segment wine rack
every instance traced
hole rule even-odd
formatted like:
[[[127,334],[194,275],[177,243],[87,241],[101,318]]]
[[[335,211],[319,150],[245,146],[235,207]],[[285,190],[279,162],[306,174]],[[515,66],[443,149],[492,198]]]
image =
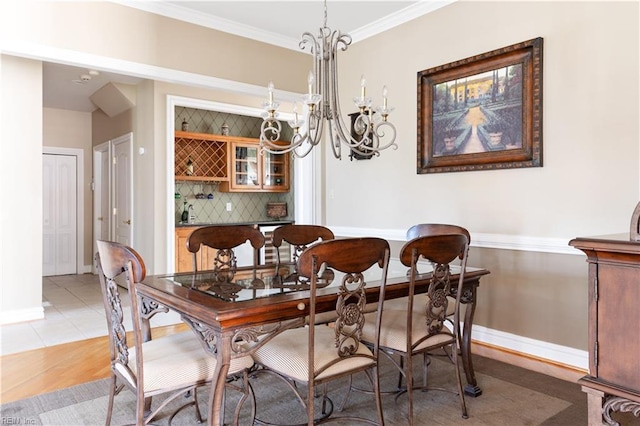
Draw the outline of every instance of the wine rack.
[[[229,161],[228,146],[228,137],[217,135],[177,131],[175,133],[175,176],[176,180],[192,181],[229,181],[228,166]],[[191,166],[188,165],[189,159],[191,160]]]

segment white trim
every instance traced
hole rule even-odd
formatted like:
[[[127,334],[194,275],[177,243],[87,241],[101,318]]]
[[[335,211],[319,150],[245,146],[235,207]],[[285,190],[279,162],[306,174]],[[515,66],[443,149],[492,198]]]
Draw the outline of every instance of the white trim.
[[[588,351],[581,350],[512,334],[505,332],[488,328],[474,324],[472,330],[472,340],[524,354],[585,370],[589,369],[589,356]]]
[[[43,154],[76,156],[76,176],[77,180],[76,209],[77,242],[76,265],[76,269],[77,275],[91,271],[91,265],[84,265],[84,151],[81,149],[43,146]]]
[[[44,319],[44,308],[41,306],[37,306],[39,307],[24,309],[16,310],[0,312],[0,325],[5,325],[29,321]]]
[[[106,234],[110,236],[111,234],[109,227],[111,226],[111,221],[102,219],[102,223],[98,220],[99,214],[102,210],[102,187],[104,183],[102,180],[102,156],[106,155],[109,158],[111,158],[111,145],[109,140],[93,147],[93,177],[92,181],[93,207],[93,230],[92,253],[97,253],[97,246],[96,242],[98,233],[96,231],[98,227],[103,228],[106,221],[107,223],[107,230]],[[107,181],[107,192],[110,193],[111,170],[108,166],[107,171],[108,176]],[[107,201],[108,205],[106,210],[111,212],[110,196]],[[95,264],[93,264],[91,270],[92,274],[96,274]]]
[[[179,20],[220,31],[251,39],[296,51],[300,51],[299,43],[300,39],[287,36],[237,22],[210,15],[203,14],[176,4],[154,1],[113,0],[114,3]],[[419,1],[405,8],[362,27],[349,32],[352,38],[352,44],[376,35],[455,2],[457,0],[444,0],[440,1]]]
[[[445,0],[441,1],[419,1],[405,8],[350,32],[353,44],[366,39],[420,17],[448,5],[453,3],[458,0]]]
[[[168,4],[167,2],[151,1],[143,1],[113,0],[113,2],[126,6],[163,16],[187,22],[208,28],[278,46],[293,50],[299,50],[298,44],[299,40],[286,36],[215,16],[200,13],[190,9],[174,4]]]
[[[476,233],[470,231],[471,235],[471,247],[500,249],[549,253],[579,255],[584,255],[581,251],[574,248],[568,245],[570,238],[533,237],[513,235]],[[347,237],[356,237],[373,236],[393,241],[406,241],[406,230],[344,227],[335,226],[328,224],[336,235]]]
[[[58,48],[31,42],[12,40],[2,40],[0,44],[0,53],[25,58],[51,62],[79,67],[89,67],[93,69],[160,81],[181,85],[205,88],[212,88],[228,92],[260,97],[266,97],[266,88],[261,86],[167,68],[76,51]],[[301,94],[275,88],[274,93],[282,102],[292,102],[300,100]]]

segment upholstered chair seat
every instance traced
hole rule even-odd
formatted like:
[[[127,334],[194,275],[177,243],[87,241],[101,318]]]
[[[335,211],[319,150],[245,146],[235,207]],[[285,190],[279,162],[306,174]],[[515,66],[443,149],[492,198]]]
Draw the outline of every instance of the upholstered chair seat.
[[[407,316],[406,310],[397,310],[387,309],[386,304],[383,312],[380,333],[380,346],[397,351],[405,351],[407,347],[407,330],[406,326]],[[415,327],[412,331],[411,345],[416,352],[424,350],[430,347],[440,347],[445,344],[450,343],[452,336],[445,334],[436,334],[426,338],[426,332],[420,327]],[[372,341],[375,337],[375,323],[371,324],[375,319],[375,313],[370,313],[365,315],[366,319],[362,339],[365,341]],[[414,313],[412,320],[414,324],[420,324],[424,319],[424,315]],[[416,345],[415,345],[420,339],[425,339]]]
[[[143,386],[147,394],[152,394],[156,392],[166,392],[170,390],[183,388],[192,383],[208,382],[212,380],[217,361],[215,357],[205,352],[201,344],[192,331],[187,331],[144,342],[142,345],[144,369],[144,381]],[[254,365],[253,358],[249,355],[232,359],[228,375],[238,374]],[[137,375],[135,347],[130,352],[128,365],[133,375]],[[127,373],[127,369],[121,364],[116,364],[116,367],[133,387],[136,381]]]
[[[277,336],[267,344],[263,346],[254,353],[254,360],[259,364],[263,365],[272,370],[290,377],[298,381],[307,382],[309,373],[309,356],[308,333],[307,326],[295,329],[289,330]],[[347,371],[365,368],[375,363],[372,358],[360,357],[353,357],[343,362],[337,362],[341,358],[335,348],[335,332],[330,326],[321,326],[316,328],[315,334],[314,371],[317,380],[332,376],[340,375]],[[359,345],[356,353],[372,357],[371,351],[364,345]],[[333,363],[332,366],[323,371],[326,367]],[[375,327],[375,316],[372,321]]]

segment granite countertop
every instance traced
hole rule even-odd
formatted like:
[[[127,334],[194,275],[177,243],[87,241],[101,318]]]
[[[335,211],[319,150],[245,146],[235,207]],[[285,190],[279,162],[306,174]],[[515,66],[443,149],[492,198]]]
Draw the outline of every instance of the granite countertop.
[[[266,219],[262,221],[241,222],[235,223],[204,223],[200,222],[191,224],[176,223],[175,227],[197,227],[213,225],[225,226],[238,225],[247,225],[270,226],[278,226],[295,223],[293,220],[270,220]]]

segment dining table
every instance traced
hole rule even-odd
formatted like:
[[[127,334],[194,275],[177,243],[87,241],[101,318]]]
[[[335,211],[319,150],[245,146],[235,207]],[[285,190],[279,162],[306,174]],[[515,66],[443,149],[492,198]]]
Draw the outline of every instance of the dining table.
[[[188,324],[202,342],[204,347],[217,361],[209,399],[208,425],[223,425],[224,390],[231,359],[254,351],[261,342],[269,341],[269,337],[288,329],[304,325],[309,312],[309,282],[297,276],[294,264],[264,264],[255,266],[241,267],[234,270],[214,270],[155,275],[149,275],[136,286],[139,296],[145,301],[158,303],[180,314],[183,321]],[[475,378],[471,356],[471,334],[480,278],[491,272],[483,268],[466,267],[461,302],[466,304],[460,349],[466,379],[465,394],[477,398],[482,392]],[[338,277],[330,270],[325,270],[318,282],[316,312],[320,314],[333,312],[337,297]],[[409,276],[405,267],[388,267],[385,300],[407,297],[409,290]],[[379,272],[377,278],[367,282],[367,303],[377,303],[380,289]],[[416,293],[426,293],[431,273],[426,270],[418,275],[416,283]],[[451,296],[455,296],[458,287],[452,286]],[[459,277],[459,272],[454,271],[453,278]]]

